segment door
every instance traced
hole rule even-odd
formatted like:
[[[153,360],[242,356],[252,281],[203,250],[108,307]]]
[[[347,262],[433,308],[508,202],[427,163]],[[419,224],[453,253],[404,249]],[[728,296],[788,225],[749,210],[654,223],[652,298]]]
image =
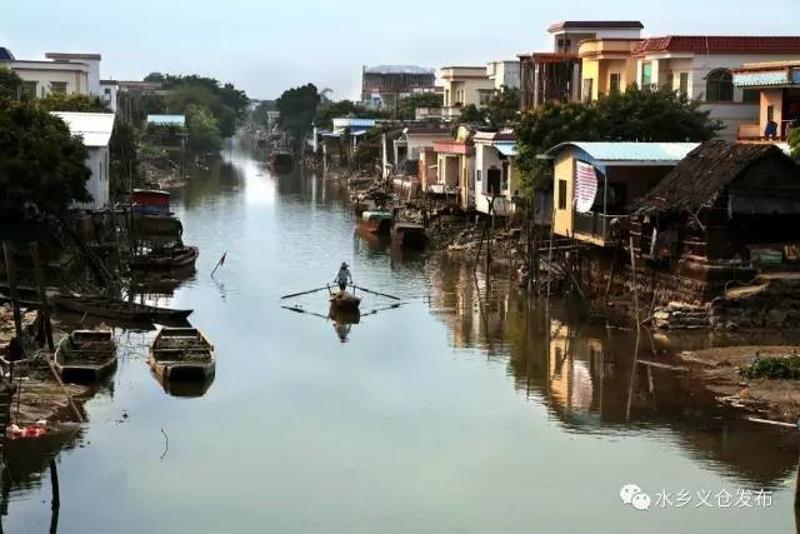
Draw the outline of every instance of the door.
[[[498,195],[500,194],[501,188],[502,173],[501,169],[493,167],[487,170],[487,194],[491,196]]]

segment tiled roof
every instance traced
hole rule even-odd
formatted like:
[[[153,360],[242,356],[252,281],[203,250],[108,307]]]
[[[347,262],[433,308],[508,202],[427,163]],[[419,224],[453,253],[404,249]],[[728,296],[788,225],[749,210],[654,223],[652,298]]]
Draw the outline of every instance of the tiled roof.
[[[656,52],[691,52],[701,54],[715,54],[736,53],[759,54],[800,53],[800,36],[787,37],[773,36],[666,36],[646,39],[634,49],[633,55],[641,55]]]

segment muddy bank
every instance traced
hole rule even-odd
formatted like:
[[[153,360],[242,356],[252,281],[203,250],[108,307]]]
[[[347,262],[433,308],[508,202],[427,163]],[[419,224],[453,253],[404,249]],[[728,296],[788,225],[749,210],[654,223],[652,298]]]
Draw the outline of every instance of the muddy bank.
[[[783,357],[800,352],[800,345],[751,345],[746,346],[714,348],[680,352],[677,357],[690,369],[691,375],[701,381],[706,389],[714,395],[719,402],[774,420],[793,423],[800,419],[800,381],[794,380],[766,379],[749,379],[740,375],[739,369],[754,362],[757,353],[762,357]]]

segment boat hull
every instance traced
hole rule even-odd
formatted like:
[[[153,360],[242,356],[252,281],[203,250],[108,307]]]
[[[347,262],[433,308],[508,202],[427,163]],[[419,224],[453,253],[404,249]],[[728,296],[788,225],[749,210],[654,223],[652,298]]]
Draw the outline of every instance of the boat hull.
[[[107,330],[96,331],[82,330],[76,330],[63,338],[59,343],[53,358],[53,366],[65,382],[78,383],[92,383],[98,381],[113,372],[117,367],[116,346],[111,331]]]
[[[200,331],[193,328],[164,328],[157,335],[152,345],[148,362],[157,378],[161,381],[178,382],[185,382],[200,383],[212,380],[215,374],[216,363],[213,346]]]

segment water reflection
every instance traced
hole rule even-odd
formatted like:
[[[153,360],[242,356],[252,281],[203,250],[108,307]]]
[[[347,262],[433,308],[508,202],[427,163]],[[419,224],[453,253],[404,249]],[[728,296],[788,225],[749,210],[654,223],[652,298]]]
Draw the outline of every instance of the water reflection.
[[[530,402],[545,405],[551,417],[569,432],[613,436],[639,433],[653,435],[680,445],[684,452],[713,470],[749,486],[777,488],[795,471],[800,447],[797,433],[752,423],[721,407],[695,382],[679,370],[648,365],[651,360],[671,365],[673,355],[684,348],[673,339],[668,343],[644,330],[637,346],[636,333],[625,328],[588,321],[582,311],[527,301],[503,272],[487,277],[482,273],[475,274],[470,265],[441,258],[434,268],[431,306],[433,313],[448,326],[454,348],[480,347],[491,361],[505,361],[515,389]]]

